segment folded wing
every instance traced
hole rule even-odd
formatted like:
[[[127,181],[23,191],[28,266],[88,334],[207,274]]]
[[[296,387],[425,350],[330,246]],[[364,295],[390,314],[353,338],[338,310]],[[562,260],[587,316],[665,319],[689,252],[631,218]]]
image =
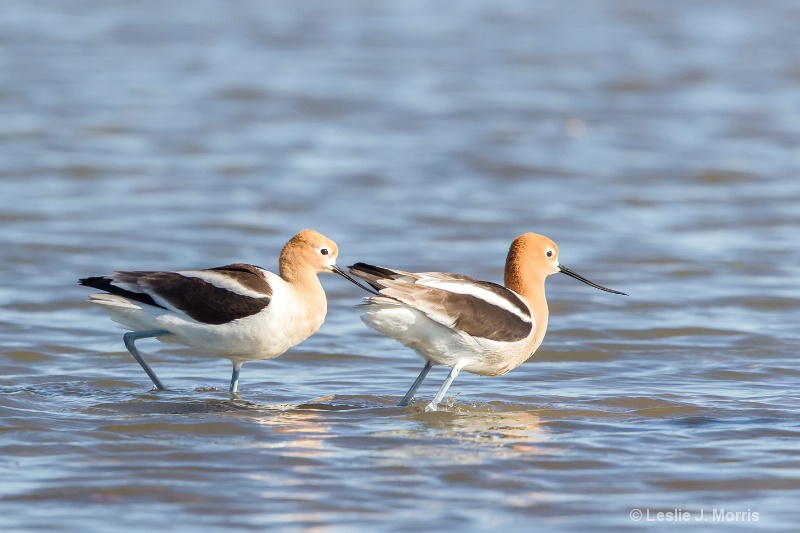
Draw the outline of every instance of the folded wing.
[[[266,308],[271,301],[272,291],[263,270],[252,265],[233,264],[210,269],[182,271],[119,271],[113,275],[80,279],[79,283],[147,305],[170,310],[176,310],[199,322],[216,325],[253,315]]]
[[[534,318],[528,308],[516,293],[500,285],[456,274],[435,272],[413,273],[360,263],[349,267],[352,274],[361,278],[378,290],[383,297],[388,297],[422,312],[432,320],[452,329],[460,331],[474,337],[504,342],[514,342],[528,338],[533,328]],[[367,298],[372,302],[379,297]]]

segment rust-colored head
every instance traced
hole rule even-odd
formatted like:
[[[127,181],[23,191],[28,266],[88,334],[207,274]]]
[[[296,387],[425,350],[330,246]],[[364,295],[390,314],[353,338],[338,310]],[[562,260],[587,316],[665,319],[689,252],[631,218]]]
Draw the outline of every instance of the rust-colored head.
[[[307,229],[298,233],[287,242],[281,253],[279,261],[281,277],[302,271],[315,274],[321,272],[333,272],[336,265],[336,260],[338,256],[338,246],[333,241],[316,231]]]
[[[510,247],[506,262],[505,277],[505,285],[515,291],[527,295],[539,288],[543,294],[543,286],[544,280],[547,276],[560,272],[600,290],[617,294],[626,295],[624,293],[607,288],[590,281],[564,266],[560,264],[558,259],[559,253],[558,248],[552,240],[544,236],[533,233],[525,233],[514,240]]]

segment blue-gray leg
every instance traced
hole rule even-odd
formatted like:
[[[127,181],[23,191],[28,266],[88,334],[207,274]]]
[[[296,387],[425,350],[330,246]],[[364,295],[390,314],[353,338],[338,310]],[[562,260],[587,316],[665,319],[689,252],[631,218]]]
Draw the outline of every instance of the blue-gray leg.
[[[233,367],[232,375],[231,380],[230,387],[229,391],[231,395],[237,393],[240,370],[244,362],[238,361],[232,361]]]
[[[166,390],[166,389],[149,365],[139,353],[135,345],[135,341],[141,339],[161,336],[170,334],[170,332],[165,330],[147,330],[149,331],[128,332],[123,335],[124,343],[126,347],[150,378],[158,390]]]
[[[425,411],[437,411],[437,406],[443,398],[452,382],[458,375],[460,371],[460,367],[457,363],[457,365],[453,367],[447,378],[440,389],[435,397],[426,407]]]
[[[427,361],[425,365],[413,384],[406,394],[403,398],[398,405],[399,406],[403,407],[407,406],[422,383],[433,365],[430,361]]]

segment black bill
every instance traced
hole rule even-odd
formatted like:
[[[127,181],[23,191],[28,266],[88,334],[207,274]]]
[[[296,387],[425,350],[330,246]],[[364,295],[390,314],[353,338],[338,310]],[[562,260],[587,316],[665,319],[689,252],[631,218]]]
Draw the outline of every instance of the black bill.
[[[571,270],[562,265],[559,265],[560,272],[591,286],[604,291],[608,292],[627,296],[627,294],[622,292],[610,289],[590,281]]]
[[[381,295],[373,289],[364,285],[355,279],[348,273],[341,269],[337,264],[332,267],[333,272],[343,277],[354,284],[370,293],[374,295]]]

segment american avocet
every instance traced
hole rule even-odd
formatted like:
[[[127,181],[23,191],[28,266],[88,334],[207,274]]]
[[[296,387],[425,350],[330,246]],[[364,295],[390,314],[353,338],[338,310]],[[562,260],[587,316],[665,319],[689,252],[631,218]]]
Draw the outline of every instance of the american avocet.
[[[326,296],[317,274],[323,272],[334,272],[369,291],[335,264],[339,249],[334,242],[314,230],[303,230],[287,242],[280,255],[278,275],[253,265],[235,264],[199,270],[169,271],[119,271],[112,275],[79,279],[79,283],[106,292],[89,296],[90,301],[100,305],[114,320],[132,331],[122,336],[126,347],[143,368],[158,389],[166,389],[133,344],[139,339],[153,337],[164,342],[186,345],[200,353],[229,359],[233,365],[230,392],[237,392],[240,369],[245,361],[276,358],[317,331],[325,319],[327,308]]]
[[[511,371],[530,357],[542,343],[548,323],[548,309],[544,287],[545,277],[560,272],[601,290],[617,294],[625,294],[593,283],[558,263],[558,247],[548,238],[530,232],[515,238],[510,247],[505,266],[504,286],[457,274],[437,272],[413,273],[361,263],[349,267],[350,273],[364,280],[381,293],[365,299],[365,312],[362,319],[367,325],[415,350],[425,360],[425,366],[399,405],[406,407],[434,364],[451,367],[448,377],[425,411],[434,411],[461,370],[480,375],[497,376]]]

